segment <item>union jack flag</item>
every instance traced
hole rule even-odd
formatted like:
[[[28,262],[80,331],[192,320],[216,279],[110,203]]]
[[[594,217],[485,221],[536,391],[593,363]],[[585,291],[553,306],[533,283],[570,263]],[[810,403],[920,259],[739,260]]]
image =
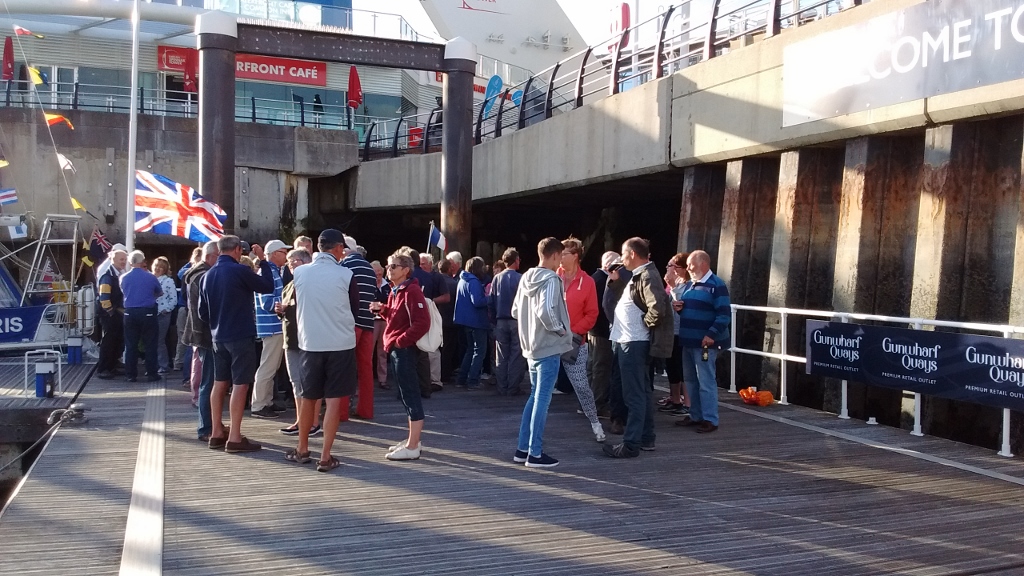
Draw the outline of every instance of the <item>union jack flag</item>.
[[[198,242],[205,242],[219,239],[224,233],[225,212],[216,204],[204,198],[191,187],[175,182],[164,176],[147,172],[142,170],[136,170],[135,232],[151,232],[182,237]]]

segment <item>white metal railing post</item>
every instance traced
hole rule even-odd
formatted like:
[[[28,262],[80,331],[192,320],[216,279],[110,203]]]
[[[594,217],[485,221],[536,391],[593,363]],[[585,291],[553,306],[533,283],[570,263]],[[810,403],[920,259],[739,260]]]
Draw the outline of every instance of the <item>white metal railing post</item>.
[[[1001,449],[997,454],[1004,457],[1013,457],[1010,444],[1010,435],[1011,413],[1010,409],[1004,408],[1002,411],[1002,444]],[[1012,335],[1010,331],[1005,331],[1003,334],[1005,338],[1009,339]]]
[[[730,387],[728,392],[733,393],[737,393],[736,378],[736,354],[732,351],[737,347],[736,334],[736,309],[731,307],[731,322],[730,326],[731,330],[730,341]]]
[[[920,437],[924,435],[922,429],[922,424],[921,409],[922,401],[921,394],[914,392],[914,423],[911,435]],[[923,323],[919,321],[914,323],[914,328],[920,331],[923,327]]]
[[[781,350],[782,354],[781,361],[780,390],[780,398],[778,403],[782,405],[788,405],[787,392],[787,372],[786,368],[787,342],[787,337],[788,333],[787,326],[787,312],[784,310],[780,312],[781,324]]]
[[[841,382],[841,409],[838,418],[843,419],[850,419],[848,411],[848,380],[844,379]],[[841,323],[849,323],[849,316],[846,314],[841,314]]]
[[[830,319],[834,321],[837,316],[845,323],[860,321],[872,321],[893,324],[912,325],[914,329],[921,330],[924,326],[945,327],[1002,334],[1004,338],[1010,338],[1015,334],[1024,334],[1024,327],[970,322],[963,322],[855,313],[841,313],[826,311],[734,304],[730,306],[734,328],[738,310],[771,314],[779,314],[782,325],[780,332],[783,342],[780,352],[768,352],[759,350],[737,347],[735,336],[731,337],[733,358],[737,353],[781,361],[780,396],[779,404],[788,404],[786,362],[807,363],[807,358],[803,356],[791,356],[787,353],[788,319],[790,315],[813,318]],[[1012,457],[1009,434],[1011,419],[1010,409],[1004,409],[1003,413],[1001,450],[998,454],[1005,457]],[[910,433],[916,436],[923,436],[921,422],[922,398],[920,393],[915,393],[914,420],[914,430]],[[844,393],[843,405],[847,405],[848,399]],[[873,417],[868,423],[875,424]]]

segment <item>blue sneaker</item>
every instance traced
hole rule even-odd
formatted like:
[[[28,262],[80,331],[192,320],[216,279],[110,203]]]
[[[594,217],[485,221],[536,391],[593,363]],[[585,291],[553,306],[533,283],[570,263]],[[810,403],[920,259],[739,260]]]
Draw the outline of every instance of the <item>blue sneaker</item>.
[[[558,465],[559,461],[542,452],[540,457],[529,456],[525,464],[526,467],[537,468],[551,468]]]

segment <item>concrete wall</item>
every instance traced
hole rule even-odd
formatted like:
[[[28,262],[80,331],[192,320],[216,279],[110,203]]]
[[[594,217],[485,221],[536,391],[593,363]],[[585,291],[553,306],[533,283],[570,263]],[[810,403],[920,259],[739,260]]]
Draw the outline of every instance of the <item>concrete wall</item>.
[[[479,200],[495,199],[528,192],[532,193],[570,188],[663,171],[669,168],[670,111],[672,80],[666,78],[553,117],[522,131],[512,132],[474,147],[473,197]],[[364,163],[359,168],[357,190],[351,205],[354,210],[403,206],[421,206],[440,203],[440,152]]]
[[[1024,110],[1024,79],[874,109],[783,128],[783,50],[790,44],[918,4],[924,0],[890,0],[867,4],[795,29],[688,68],[658,82],[652,82],[479,145],[474,150],[474,200],[487,200],[571,188],[704,163],[737,160],[753,155],[783,151],[812,145]],[[406,189],[423,181],[434,187],[433,174],[421,171],[438,163],[417,157],[391,161],[385,181],[375,178],[359,184],[361,193],[353,198],[352,209],[365,209],[407,205]],[[437,196],[417,196],[414,205],[422,205]],[[377,168],[359,172],[375,174]]]
[[[0,187],[18,189],[20,204],[4,206],[7,213],[32,212],[36,231],[46,213],[72,213],[70,195],[79,201],[97,220],[79,211],[86,229],[98,222],[109,238],[123,241],[126,205],[128,128],[128,115],[79,111],[60,111],[76,126],[74,131],[60,124],[47,131],[40,110],[11,108],[0,110],[0,145],[10,165],[0,170]],[[305,189],[309,178],[338,174],[358,164],[356,133],[247,123],[236,123],[236,230],[247,236],[263,238],[278,236],[280,229],[290,230],[300,226],[306,215]],[[137,167],[192,185],[198,181],[197,120],[140,115]],[[176,238],[146,233],[136,237],[143,243],[174,243]],[[54,150],[66,155],[77,171],[60,171]]]

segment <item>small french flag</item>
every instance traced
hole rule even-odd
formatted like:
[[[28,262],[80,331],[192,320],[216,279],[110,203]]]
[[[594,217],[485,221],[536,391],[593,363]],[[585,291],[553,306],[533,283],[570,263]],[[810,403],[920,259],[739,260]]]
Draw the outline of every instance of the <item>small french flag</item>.
[[[428,242],[428,247],[436,246],[438,248],[443,252],[445,251],[447,246],[446,239],[439,229],[435,227],[434,223],[431,221]]]
[[[16,189],[13,188],[9,189],[0,189],[0,205],[4,205],[13,204],[19,201],[18,200]]]

